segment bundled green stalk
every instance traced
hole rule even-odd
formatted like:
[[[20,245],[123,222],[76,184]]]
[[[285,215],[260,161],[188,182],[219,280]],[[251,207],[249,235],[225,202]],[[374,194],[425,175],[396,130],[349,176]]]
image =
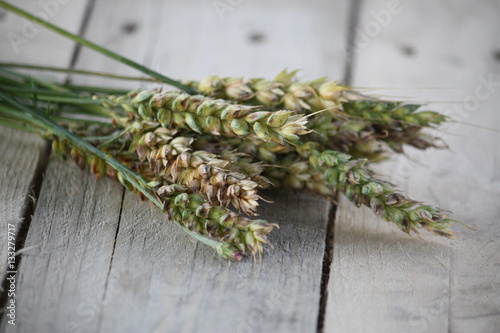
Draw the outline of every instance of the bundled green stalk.
[[[96,154],[89,144],[81,146],[77,145],[78,140],[69,131],[67,136],[58,131],[57,125],[47,126],[50,122],[47,117],[46,125],[36,123],[45,128],[44,136],[52,138],[53,151],[63,157],[71,157],[80,168],[90,165],[91,171],[99,178],[106,175],[119,181],[128,189],[138,193],[143,197],[148,197],[165,211],[168,220],[175,222],[199,240],[213,247],[224,258],[238,260],[246,253],[260,255],[263,250],[263,244],[269,243],[266,236],[276,225],[263,220],[253,220],[239,215],[223,206],[217,201],[210,200],[202,191],[194,191],[193,188],[170,181],[171,175],[161,175],[155,170],[156,166],[141,160],[137,153],[131,153],[123,150],[115,143],[102,149],[103,155]],[[84,126],[79,126],[79,130],[72,129],[77,134],[82,136],[90,130]],[[41,118],[45,117],[40,111],[34,111]],[[129,172],[122,172],[125,168]],[[114,156],[111,160],[108,156]]]
[[[261,111],[255,106],[247,106],[199,95],[192,96],[180,92],[157,90],[134,91],[124,95],[108,96],[78,97],[78,107],[100,107],[98,112],[112,122],[105,125],[89,125],[59,122],[81,136],[97,136],[92,126],[105,133],[106,143],[97,140],[93,143],[139,176],[167,213],[167,217],[200,236],[222,242],[232,249],[225,257],[237,258],[246,252],[259,256],[267,242],[266,235],[277,225],[261,220],[253,221],[229,210],[228,205],[248,215],[255,215],[261,197],[256,190],[270,187],[270,183],[297,191],[305,190],[333,200],[340,191],[358,206],[367,205],[377,214],[406,232],[415,231],[421,227],[439,235],[451,237],[452,233],[448,228],[452,221],[442,210],[407,198],[398,192],[388,183],[374,178],[372,172],[364,166],[368,159],[356,159],[341,151],[328,149],[328,144],[311,136],[304,115],[285,110]],[[59,147],[61,140],[57,135],[54,139],[55,150],[65,156],[71,156],[80,167],[88,163],[97,176],[108,175],[120,181],[130,189],[144,193],[123,177],[123,173],[115,172],[100,158],[85,158],[71,144],[69,150]],[[57,113],[61,107],[72,107],[75,113],[76,103],[67,99],[45,106]],[[366,124],[375,128],[377,124],[371,115],[364,120],[365,113],[356,111]],[[419,116],[421,126],[431,125]],[[353,125],[350,119],[341,126]],[[122,134],[113,136],[111,132],[117,130]],[[37,93],[43,95],[44,90],[40,89]],[[335,134],[328,137],[335,140]],[[264,167],[260,162],[268,163]]]
[[[239,260],[245,253],[260,257],[264,245],[269,243],[267,236],[277,225],[263,220],[253,220],[239,214],[256,215],[260,195],[257,191],[272,186],[311,192],[332,200],[341,192],[357,206],[364,205],[408,234],[421,228],[442,236],[453,237],[449,227],[453,222],[443,210],[408,198],[397,191],[393,185],[375,178],[367,163],[385,157],[388,151],[402,152],[405,144],[421,149],[443,146],[421,130],[439,125],[449,119],[433,111],[420,111],[421,105],[381,100],[366,96],[352,88],[322,79],[309,82],[297,82],[295,72],[282,71],[274,80],[209,77],[198,82],[192,81],[178,82],[55,26],[0,0],[0,6],[27,18],[71,39],[141,71],[161,82],[170,84],[182,90],[169,91],[162,88],[110,93],[110,88],[62,86],[0,68],[0,124],[36,133],[52,141],[54,151],[62,156],[72,158],[79,167],[88,166],[97,177],[110,176],[163,210],[167,218],[193,237],[213,248],[224,258]]]
[[[376,214],[393,223],[406,232],[422,227],[432,232],[446,236],[452,235],[448,228],[452,221],[441,209],[421,204],[398,193],[389,183],[373,178],[373,173],[364,166],[366,159],[353,159],[348,155],[337,151],[325,149],[322,144],[312,141],[300,142],[298,134],[294,134],[292,144],[286,144],[278,129],[273,135],[249,135],[248,131],[238,132],[228,123],[240,118],[245,123],[250,119],[258,119],[254,125],[264,118],[264,124],[269,124],[269,119],[280,119],[277,125],[287,126],[289,111],[256,111],[233,104],[217,100],[167,92],[142,91],[136,95],[135,92],[128,95],[127,100],[123,97],[113,98],[115,108],[117,103],[128,112],[130,116],[153,121],[158,120],[165,128],[178,127],[190,129],[199,134],[208,132],[217,135],[240,138],[247,146],[253,142],[260,149],[274,145],[290,154],[296,154],[301,158],[288,167],[295,176],[286,178],[287,182],[293,189],[299,189],[300,180],[304,180],[305,189],[334,199],[337,190],[343,193],[358,206],[365,205],[371,208]],[[385,102],[378,102],[373,110],[366,110],[366,105],[370,105],[371,101],[365,103],[357,102],[351,106],[350,114],[357,114],[357,117],[373,121],[375,112],[379,119],[375,123],[389,123],[401,118],[406,114],[406,120],[421,126],[428,126],[433,122],[443,121],[442,116],[421,112],[413,114],[415,107],[405,106],[390,112],[381,107]],[[190,122],[184,121],[190,113],[196,114],[202,120]],[[210,117],[220,120],[219,125],[215,130],[209,126]],[[253,205],[248,205],[244,212],[255,214],[256,199]],[[280,159],[275,154],[270,162],[279,165]],[[307,130],[300,124],[299,134],[306,134]],[[167,121],[161,121],[163,114],[168,114]],[[237,202],[232,204],[238,208],[243,206]],[[308,176],[297,177],[301,171]],[[206,124],[204,131],[198,124]],[[253,198],[258,199],[257,193],[252,193]],[[209,197],[214,192],[208,189]],[[258,117],[250,118],[255,113]],[[179,121],[174,120],[177,114]],[[253,184],[252,190],[258,185]],[[296,125],[295,120],[291,124]]]

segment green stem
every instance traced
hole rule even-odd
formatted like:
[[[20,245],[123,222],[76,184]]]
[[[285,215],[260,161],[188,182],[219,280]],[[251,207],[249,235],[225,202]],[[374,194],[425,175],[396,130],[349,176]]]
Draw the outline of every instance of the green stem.
[[[52,103],[57,104],[83,105],[101,105],[102,101],[97,99],[84,98],[74,97],[65,97],[50,95],[40,94],[36,93],[22,92],[18,93],[14,92],[11,92],[12,95],[21,98],[27,98],[32,99],[37,98],[35,99],[39,101]],[[9,91],[4,89],[0,88],[3,91]]]
[[[85,118],[80,118],[70,117],[62,115],[57,115],[53,116],[50,116],[50,118],[56,120],[56,122],[60,122],[58,121],[64,122],[64,121],[72,123],[78,123],[97,124],[106,126],[112,126],[111,121],[108,119]]]
[[[30,133],[39,134],[41,134],[40,133],[32,128],[27,126],[22,123],[10,120],[7,118],[1,117],[1,114],[0,117],[0,125],[3,126],[17,130]]]
[[[43,136],[44,132],[37,128],[28,125],[29,123],[18,121],[13,118],[7,117],[5,117],[2,113],[0,107],[0,125],[25,132],[39,134],[37,135]]]
[[[144,66],[107,49],[89,41],[81,37],[41,19],[23,10],[4,1],[0,1],[0,6],[16,14],[39,24],[53,31],[78,43],[102,54],[138,70],[160,81],[171,85],[191,94],[196,94],[197,91],[177,81],[163,75]]]
[[[63,109],[64,113],[80,115],[92,115],[100,117],[104,117],[108,119],[111,117],[111,113],[106,109],[99,105],[95,105],[86,104],[79,106],[76,108],[72,107],[72,105],[65,105],[68,106]]]
[[[93,76],[97,76],[106,78],[122,80],[139,81],[143,81],[156,82],[158,81],[150,78],[136,77],[118,75],[93,71],[82,70],[68,69],[59,67],[47,66],[30,65],[26,64],[10,63],[0,63],[0,67],[16,68],[27,69],[31,69],[40,71],[63,72],[61,73],[77,74]]]
[[[15,76],[27,82],[33,83],[40,86],[48,89],[51,90],[63,92],[68,92],[68,90],[56,84],[37,79],[37,78],[8,70],[0,68],[0,73],[5,73],[9,75]],[[27,83],[19,82],[22,85]],[[1,2],[0,5],[1,7]]]
[[[20,109],[33,117],[46,128],[51,131],[56,135],[67,140],[79,149],[87,151],[96,156],[102,159],[117,171],[123,174],[127,181],[128,181],[156,205],[163,209],[163,204],[141,185],[145,185],[145,182],[141,177],[126,167],[121,163],[67,130],[52,120],[44,114],[33,109],[32,108],[20,103],[16,100],[0,91],[0,97],[13,106]]]
[[[12,106],[7,106],[3,104],[0,104],[0,111],[5,114],[18,121],[31,124],[35,126],[37,126],[41,128],[46,128],[46,126],[38,120],[34,118],[28,114],[20,112],[13,110]],[[2,94],[1,91],[0,94]]]
[[[89,141],[106,141],[103,143],[108,143],[114,141],[124,134],[126,132],[124,131],[123,131],[118,134],[114,134],[102,136],[88,136],[82,137],[84,140]]]
[[[130,92],[131,89],[110,88],[106,87],[90,86],[74,85],[70,84],[66,84],[61,87],[63,87],[75,92],[84,92],[99,93],[115,95],[125,95]]]
[[[38,96],[42,95],[49,96],[57,96],[74,97],[78,97],[74,93],[70,92],[55,91],[51,90],[36,88],[26,85],[14,86],[10,85],[0,84],[0,88],[1,90],[18,94],[35,94]]]
[[[24,83],[19,81],[3,75],[0,75],[0,82],[2,82],[2,84],[7,84],[12,87],[17,86],[22,86],[26,84]],[[0,73],[3,72],[0,68]]]
[[[126,133],[126,131],[123,131],[117,134],[118,135],[109,136],[105,139],[106,141],[101,143],[98,147],[98,148],[102,148],[108,145],[116,140]]]
[[[105,108],[101,107],[101,100],[84,99],[65,97],[51,96],[47,96],[36,94],[17,94],[14,92],[9,92],[11,96],[15,96],[17,98],[25,98],[31,101],[35,100],[41,102],[45,102],[51,104],[47,107],[50,108],[55,104],[60,104],[66,106],[63,110],[68,113],[82,115],[90,115],[104,117],[109,119],[110,113]],[[69,106],[79,107],[75,110],[74,108],[68,108]],[[7,91],[7,90],[0,87],[0,91]]]
[[[59,85],[54,83],[37,79],[31,76],[4,69],[0,65],[0,73],[4,73],[0,77],[0,82],[10,85],[11,87],[15,86],[26,87],[26,86],[33,87],[33,84],[52,91],[71,94],[77,95],[81,92],[100,93],[119,95],[124,95],[131,91],[129,89],[111,88],[107,87],[85,86],[69,84],[63,84]],[[16,77],[24,81],[24,82],[5,76],[7,75]]]
[[[20,103],[16,100],[0,91],[0,97],[13,106],[27,113],[27,115],[23,115],[19,114],[20,118],[24,118],[30,121],[41,125],[59,137],[67,140],[76,147],[84,151],[87,151],[103,160],[109,165],[124,176],[124,178],[163,211],[163,204],[146,189],[146,182],[137,174],[118,161],[79,137],[73,134],[63,127],[53,121],[42,113],[38,111]],[[199,241],[215,249],[219,255],[230,258],[229,254],[231,245],[226,242],[220,242],[200,235],[190,230],[185,226],[176,221],[174,221],[181,229]]]
[[[109,112],[99,104],[101,104],[100,100],[93,99],[89,96],[83,96],[65,87],[38,79],[18,73],[0,69],[0,73],[2,72],[19,77],[19,78],[28,82],[20,82],[0,75],[0,81],[6,81],[11,86],[6,88],[4,85],[0,86],[0,90],[14,92],[10,95],[15,95],[15,93],[20,92],[35,94],[38,100],[68,104],[74,104],[79,105],[78,112],[80,114],[82,113],[95,115],[109,117]],[[42,95],[51,96],[60,96],[69,97],[73,96],[75,98],[64,99],[41,97]],[[46,88],[47,90],[34,87],[36,85]],[[12,85],[16,85],[16,87],[12,87]]]

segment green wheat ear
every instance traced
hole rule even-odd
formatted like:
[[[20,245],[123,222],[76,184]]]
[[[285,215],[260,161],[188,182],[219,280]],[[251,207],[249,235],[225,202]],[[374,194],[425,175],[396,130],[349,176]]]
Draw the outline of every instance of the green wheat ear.
[[[270,187],[267,175],[276,186],[317,193],[333,201],[340,191],[355,204],[368,206],[378,215],[408,233],[423,228],[433,233],[451,238],[454,233],[448,229],[456,221],[449,218],[445,210],[410,199],[398,192],[392,184],[375,178],[366,165],[368,159],[379,160],[389,150],[401,153],[405,144],[422,149],[439,146],[434,139],[420,130],[432,128],[450,119],[436,112],[420,110],[421,105],[376,99],[362,94],[354,89],[323,78],[308,82],[296,81],[296,71],[282,71],[274,80],[209,77],[198,82],[174,80],[0,0],[0,6],[115,60],[147,74],[150,80],[168,84],[184,91],[140,90],[129,92],[102,87],[62,86],[10,71],[6,67],[59,71],[127,80],[136,78],[86,71],[65,70],[49,67],[8,64],[0,64],[0,98],[0,124],[21,130],[29,131],[51,139],[54,151],[64,157],[70,157],[81,167],[88,166],[97,177],[110,176],[162,209],[167,217],[191,236],[211,247],[225,259],[239,260],[245,253],[260,257],[264,245],[269,243],[267,236],[278,225],[262,220],[252,220],[228,209],[229,204],[249,215],[256,214],[258,195],[256,189]],[[75,115],[88,117],[77,122]],[[100,117],[92,120],[87,116]]]
[[[361,94],[353,88],[322,78],[309,82],[301,82],[296,79],[296,71],[289,72],[285,70],[273,80],[261,79],[223,78],[211,76],[199,81],[183,81],[186,85],[198,89],[203,95],[234,101],[241,104],[264,107],[269,110],[285,109],[311,115],[309,128],[313,132],[304,140],[321,142],[325,148],[337,150],[373,160],[383,159],[387,151],[401,153],[405,144],[421,149],[432,147],[439,148],[445,147],[438,140],[423,132],[423,128],[432,128],[450,119],[436,112],[420,110],[423,105],[415,104],[407,104],[397,101],[383,100]]]
[[[122,162],[97,148],[52,120],[41,110],[22,104],[15,99],[0,91],[0,98],[11,106],[12,115],[25,124],[35,126],[44,130],[44,134],[49,133],[55,137],[53,144],[55,152],[61,155],[70,155],[76,161],[81,161],[82,168],[87,163],[91,164],[92,170],[97,176],[101,176],[105,173],[109,173],[106,168],[112,169],[115,176],[126,188],[137,192],[167,213],[167,217],[179,226],[191,236],[214,249],[220,255],[227,259],[239,260],[246,251],[259,256],[263,249],[262,245],[268,243],[266,236],[277,225],[268,223],[262,220],[253,221],[230,211],[226,208],[210,204],[209,200],[201,194],[187,194],[187,188],[170,184],[156,189],[151,188],[151,183],[144,177],[132,170],[131,165],[124,165],[131,160],[126,159]],[[214,232],[218,232],[218,237],[214,239]],[[216,230],[207,227],[213,224]]]
[[[284,146],[287,142],[294,142],[299,140],[300,136],[310,133],[305,125],[308,121],[306,116],[297,115],[290,111],[260,111],[254,107],[236,104],[223,100],[215,100],[211,98],[199,95],[192,96],[187,94],[173,91],[164,91],[157,90],[147,90],[133,91],[126,95],[118,96],[109,96],[103,101],[102,106],[107,108],[111,112],[121,109],[131,118],[139,118],[145,121],[158,121],[164,128],[183,128],[191,130],[199,134],[209,134],[262,140],[268,142],[276,142]],[[116,118],[117,122],[128,121],[123,118]]]

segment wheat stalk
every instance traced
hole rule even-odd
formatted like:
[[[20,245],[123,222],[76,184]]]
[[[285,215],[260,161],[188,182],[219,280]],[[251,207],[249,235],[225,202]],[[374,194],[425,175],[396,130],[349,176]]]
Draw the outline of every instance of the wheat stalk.
[[[283,71],[274,80],[209,77],[199,81],[176,81],[40,19],[18,8],[0,0],[0,6],[36,22],[58,33],[145,73],[155,80],[170,84],[184,91],[169,91],[162,88],[137,90],[130,92],[102,87],[62,86],[0,68],[0,124],[35,133],[52,140],[53,150],[64,157],[70,157],[82,168],[88,166],[97,177],[109,176],[164,210],[167,217],[194,238],[212,247],[223,257],[238,260],[246,253],[259,257],[263,251],[263,245],[268,244],[267,235],[276,225],[263,220],[252,220],[228,209],[229,204],[249,215],[255,214],[260,196],[256,190],[269,187],[272,180],[278,187],[310,191],[335,201],[337,192],[341,192],[355,204],[368,206],[377,214],[407,233],[423,228],[441,236],[453,237],[449,227],[453,221],[444,210],[407,198],[390,183],[377,179],[366,165],[369,159],[376,160],[386,156],[387,151],[401,152],[406,144],[422,149],[440,146],[435,139],[421,130],[441,125],[448,118],[433,111],[421,111],[421,105],[382,100],[366,96],[352,88],[324,79],[307,82],[296,81],[296,72]],[[79,70],[79,74],[97,74]],[[75,120],[83,114],[84,120]]]
[[[166,128],[186,128],[200,134],[224,135],[245,138],[253,138],[265,141],[271,141],[283,144],[299,140],[300,136],[311,132],[304,126],[307,122],[307,117],[296,115],[291,111],[259,111],[254,107],[236,104],[222,100],[216,100],[199,95],[192,96],[187,94],[173,91],[164,91],[158,89],[154,90],[147,90],[135,91],[123,96],[110,96],[101,104],[112,112],[119,108],[126,110],[129,119],[117,117],[115,121],[125,123],[135,118],[150,121],[157,121]]]
[[[233,78],[222,78],[215,76],[208,77],[200,81],[183,81],[186,85],[197,88],[200,92],[208,96],[230,100],[249,105],[261,105],[271,110],[282,109],[292,110],[305,114],[326,110],[311,118],[311,123],[308,127],[316,134],[315,141],[323,139],[334,141],[329,143],[332,149],[341,149],[345,152],[364,151],[368,155],[376,156],[387,150],[381,148],[381,144],[397,152],[402,152],[403,145],[410,145],[420,149],[425,149],[429,147],[443,147],[432,137],[420,131],[424,128],[436,126],[449,119],[437,112],[427,111],[419,111],[421,104],[407,104],[397,101],[380,100],[360,93],[351,88],[323,78],[310,82],[297,82],[296,77],[297,71],[288,72],[284,70],[274,80]],[[345,128],[349,127],[349,140],[345,141],[337,134]],[[358,147],[350,148],[357,143]]]

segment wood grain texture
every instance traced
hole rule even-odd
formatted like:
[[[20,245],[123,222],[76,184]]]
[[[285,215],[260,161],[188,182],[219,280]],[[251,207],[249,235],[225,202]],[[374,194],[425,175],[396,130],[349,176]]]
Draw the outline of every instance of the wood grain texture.
[[[4,127],[0,127],[0,219],[1,244],[0,251],[0,261],[1,259],[0,275],[2,279],[6,270],[7,258],[7,233],[9,224],[18,226],[22,221],[23,211],[29,199],[30,187],[33,178],[37,163],[43,151],[44,142],[34,135],[27,135]]]
[[[119,184],[109,179],[97,180],[88,172],[80,170],[69,161],[61,161],[59,157],[53,156],[50,161],[35,214],[27,237],[22,261],[19,269],[16,300],[18,304],[16,326],[9,325],[4,322],[4,332],[77,332],[84,328],[88,332],[95,332],[97,323],[95,319],[102,303],[103,291],[106,286],[120,209],[123,190]]]
[[[0,61],[5,62],[23,63],[64,67],[69,66],[73,52],[75,43],[68,39],[60,36],[53,32],[5,10],[0,9],[0,44],[2,48],[0,55]],[[62,0],[46,1],[28,1],[11,1],[11,3],[37,16],[74,33],[78,33],[81,24],[87,1],[66,1]],[[62,79],[66,75],[55,75],[44,72],[36,74],[43,78]]]
[[[437,134],[451,146],[450,151],[435,151],[421,152],[409,149],[407,155],[379,168],[384,177],[398,184],[413,197],[453,211],[455,218],[479,229],[473,232],[456,224],[457,239],[450,241],[424,234],[411,238],[399,232],[392,226],[372,216],[367,209],[357,210],[344,200],[338,209],[325,332],[497,332],[500,328],[500,246],[498,242],[500,209],[499,174],[498,169],[500,153],[498,132],[457,124],[450,124]],[[500,47],[499,30],[500,5],[495,1],[436,1],[400,2],[400,12],[378,21],[381,11],[389,9],[389,1],[364,2],[358,33],[368,31],[369,40],[358,40],[354,84],[360,86],[406,88],[402,90],[373,91],[385,95],[397,95],[416,100],[443,102],[431,104],[427,108],[446,113],[456,120],[496,129],[500,128],[500,118],[497,111],[500,100],[500,65],[495,55]],[[441,87],[453,89],[414,89],[425,87]],[[482,83],[493,80],[494,84]]]
[[[261,217],[278,222],[288,220],[271,237],[276,247],[264,257],[261,264],[255,264],[249,259],[241,263],[231,263],[220,260],[203,245],[195,244],[174,226],[166,224],[160,214],[154,208],[140,204],[135,197],[127,192],[110,277],[114,283],[106,292],[106,304],[100,318],[102,332],[112,331],[131,332],[141,330],[155,332],[216,332],[220,331],[251,332],[271,331],[282,332],[315,332],[318,311],[323,253],[328,204],[321,200],[298,196],[278,197],[274,205],[262,207]],[[98,1],[88,34],[137,60],[174,77],[197,78],[216,73],[223,75],[269,76],[278,72],[286,65],[307,68],[309,73],[316,76],[330,72],[334,76],[339,76],[342,70],[338,61],[345,32],[347,7],[345,3],[329,4],[318,2],[319,6],[313,7],[303,1],[293,1],[282,15],[282,22],[290,22],[301,16],[306,22],[338,12],[340,17],[335,21],[327,21],[331,34],[325,34],[313,26],[304,31],[303,25],[280,27],[273,20],[278,10],[278,2],[245,2],[231,12],[221,21],[210,2],[198,2],[194,4],[177,1],[163,3],[155,1],[143,2],[140,6],[132,2],[119,15],[109,16],[109,2]],[[111,69],[121,67],[101,58],[94,64],[94,59],[83,55],[77,66]],[[114,36],[119,36],[120,27],[136,24],[136,31],[125,37],[112,39],[99,33],[103,21]],[[334,52],[336,56],[319,58],[313,62],[299,42],[306,40],[311,45],[311,49],[320,52]],[[247,39],[257,25],[266,40],[256,44]]]
[[[129,193],[125,196],[121,220],[117,211],[121,197],[114,185],[95,183],[91,177],[66,164],[52,161],[41,194],[44,204],[39,204],[34,221],[38,228],[30,231],[26,246],[38,246],[28,252],[22,264],[18,300],[23,306],[18,320],[24,323],[20,331],[41,330],[71,332],[163,332],[168,331],[315,332],[318,313],[325,232],[329,204],[318,198],[280,194],[274,197],[276,204],[262,206],[261,217],[280,223],[282,227],[270,236],[275,248],[267,251],[261,263],[255,263],[249,258],[237,264],[218,259],[208,248],[194,242],[175,226],[165,222],[161,212]],[[307,76],[313,78],[327,74],[337,78],[342,71],[341,50],[346,32],[347,1],[329,3],[317,0],[316,7],[305,1],[293,1],[282,10],[278,1],[262,1],[242,2],[221,21],[211,2],[159,1],[122,1],[119,6],[112,2],[97,0],[85,37],[174,77],[201,78],[207,74],[262,76],[272,77],[286,66],[307,68]],[[89,50],[82,50],[77,67],[127,74],[135,73]],[[104,80],[74,77],[74,83],[115,84]],[[56,189],[76,175],[78,183],[59,194]],[[266,37],[258,43],[249,38],[255,29]],[[322,23],[310,24],[320,17]],[[118,229],[116,245],[113,238]],[[283,22],[275,21],[278,14]]]
[[[322,77],[340,78],[343,72],[343,54],[347,25],[348,2],[343,0],[332,2],[316,0],[307,3],[303,0],[281,1],[240,1],[238,5],[232,5],[224,12],[217,11],[215,3],[235,3],[239,1],[216,1],[193,0],[188,3],[184,1],[128,1],[118,8],[110,9],[108,3],[98,0],[87,34],[89,38],[171,77],[179,79],[200,79],[209,75],[259,77],[272,78],[284,69],[302,69],[301,77],[307,79]],[[87,50],[83,50],[78,64],[78,68],[99,69],[120,73],[138,73],[121,64]],[[93,84],[110,84],[108,79],[91,78]],[[137,84],[133,82],[120,82],[112,84],[136,88]]]
[[[147,203],[140,203],[133,194],[127,192],[110,275],[114,284],[106,290],[106,300],[102,314],[100,332],[263,332],[314,332],[316,325],[320,278],[324,246],[324,230],[329,208],[320,198],[280,194],[267,197],[276,202],[262,206],[261,217],[280,223],[280,231],[272,233],[270,238],[275,248],[266,252],[261,262],[257,264],[250,259],[235,263],[218,258],[209,248],[195,243],[175,226],[166,222],[162,213]]]
[[[32,181],[37,163],[41,158],[44,142],[35,135],[20,133],[0,126],[0,247],[0,275],[3,279],[5,270],[7,250],[7,227],[8,223],[17,225],[22,219],[23,210],[30,196],[30,185]],[[0,43],[1,47],[0,62],[29,62],[44,65],[52,65],[67,66],[71,58],[74,44],[45,29],[35,26],[13,14],[0,10]],[[40,3],[23,1],[19,6],[32,12],[40,13],[46,9],[51,22],[61,25],[74,32],[78,31],[81,15],[83,11],[84,2],[40,8]],[[62,76],[46,75],[41,76],[60,80]],[[54,52],[54,45],[58,45],[57,52]]]

